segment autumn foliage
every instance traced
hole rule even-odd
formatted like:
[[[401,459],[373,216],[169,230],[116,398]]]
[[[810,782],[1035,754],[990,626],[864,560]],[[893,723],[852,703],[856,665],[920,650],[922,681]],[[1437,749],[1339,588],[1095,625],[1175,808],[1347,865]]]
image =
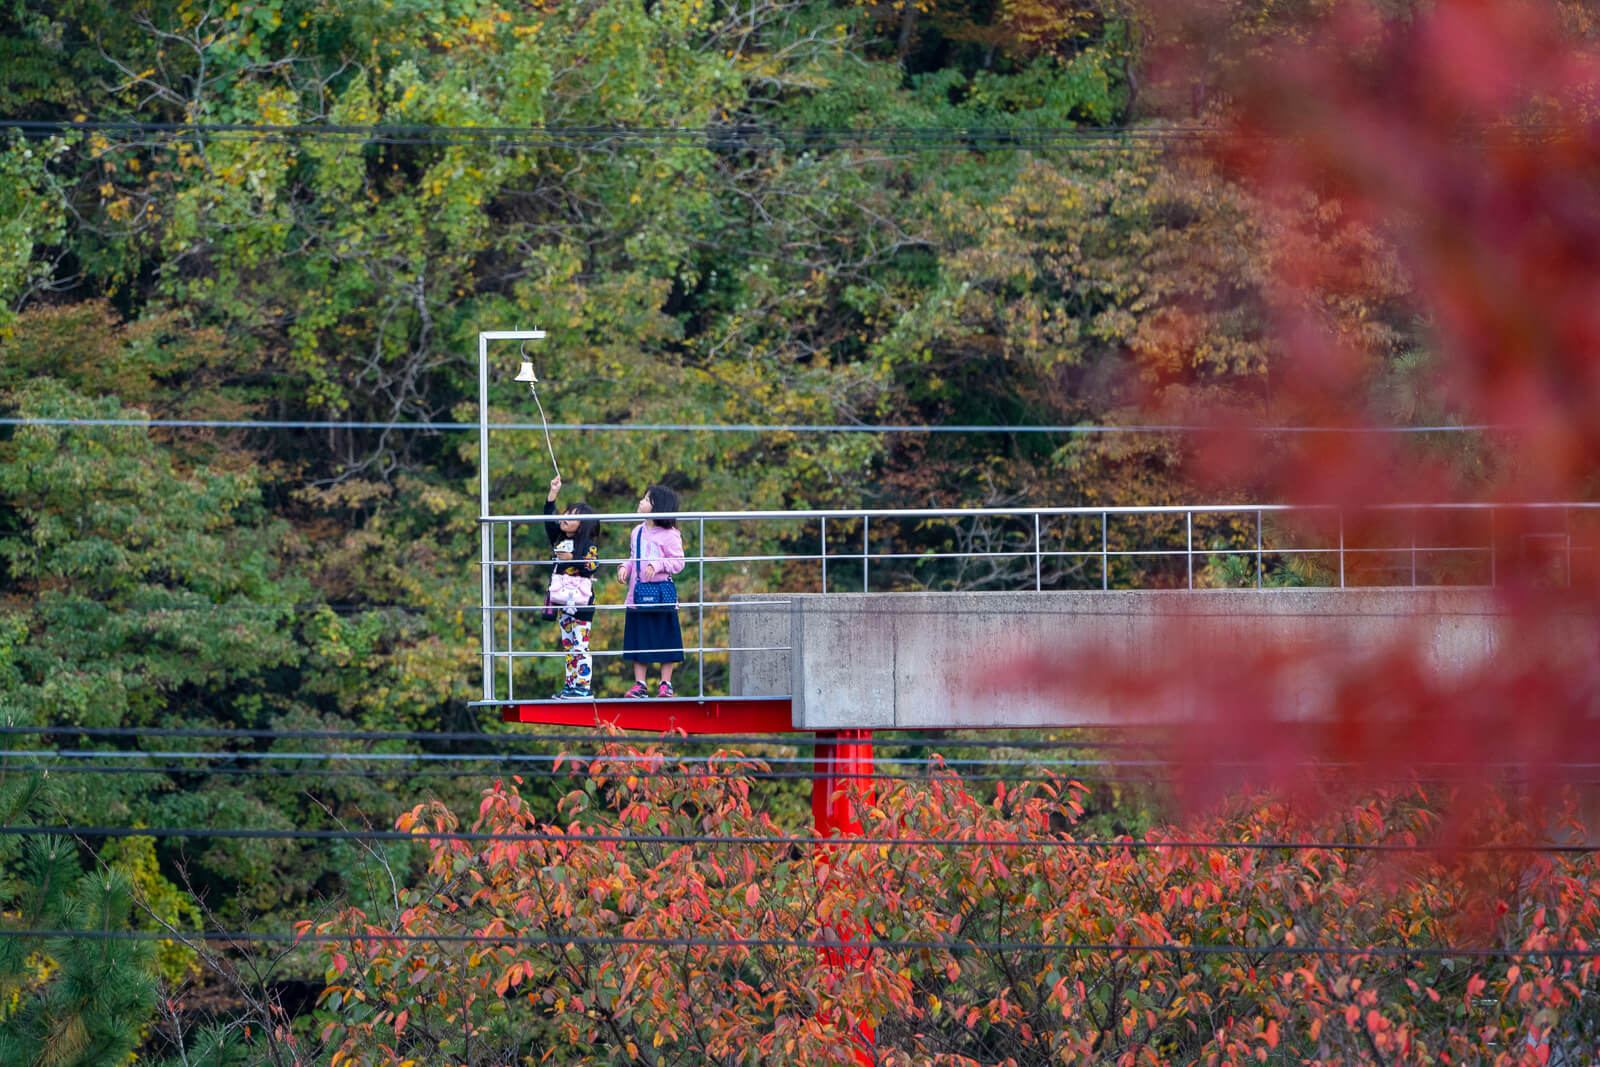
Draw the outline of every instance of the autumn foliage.
[[[1203,826],[1111,842],[1084,840],[1075,828],[1086,788],[1058,779],[979,795],[948,771],[878,791],[876,805],[861,811],[863,843],[817,845],[742,839],[785,836],[749,803],[761,762],[732,754],[687,762],[654,748],[615,747],[573,767],[575,785],[553,823],[540,819],[509,782],[486,789],[472,831],[538,836],[538,840],[456,841],[428,836],[459,829],[457,817],[439,805],[420,805],[399,821],[429,848],[428,882],[401,891],[394,914],[347,913],[320,929],[340,937],[327,947],[326,1031],[339,1064],[560,1062],[669,1063],[849,1062],[855,1023],[876,1023],[872,1055],[883,1064],[1248,1062],[1386,1063],[1543,1062],[1554,1053],[1584,1058],[1600,1050],[1594,960],[1539,956],[1540,951],[1588,949],[1600,930],[1600,882],[1588,854],[1524,858],[1477,850],[1446,858],[1410,849],[1433,832],[1432,796],[1417,788],[1370,794],[1312,817],[1259,795]],[[827,965],[816,945],[846,927],[871,946],[848,974]],[[1497,884],[1492,926],[1459,922],[1468,885]],[[1514,816],[1504,810],[1497,825],[1480,823],[1482,845],[1515,836]],[[1517,959],[1472,954],[1499,949],[1529,952]],[[1251,849],[1236,842],[1302,844]]]
[[[536,838],[482,842],[433,837],[459,827],[446,806],[420,805],[399,822],[429,848],[428,883],[399,891],[392,914],[350,911],[331,922],[324,1032],[342,1062],[850,1062],[868,1026],[877,1063],[1583,1063],[1600,1054],[1593,948],[1600,911],[1594,856],[1549,843],[1588,840],[1570,784],[1597,753],[1592,711],[1599,674],[1594,531],[1577,530],[1557,575],[1512,521],[1489,536],[1502,641],[1478,667],[1448,678],[1429,671],[1418,634],[1358,659],[1265,645],[1231,650],[1179,751],[1194,779],[1216,786],[1219,768],[1249,757],[1295,790],[1247,793],[1141,840],[1089,841],[1077,833],[1084,787],[1054,778],[978,794],[936,767],[925,781],[882,786],[860,812],[863,841],[816,846],[773,824],[749,799],[760,762],[732,754],[708,764],[674,760],[655,749],[615,749],[584,766],[553,822],[525,804],[513,782],[488,789],[470,829]],[[1591,497],[1600,460],[1599,147],[1591,102],[1600,70],[1554,9],[1512,0],[1439,0],[1393,18],[1366,4],[1286,6],[1286,24],[1187,51],[1215,64],[1194,76],[1222,130],[1198,161],[1249,192],[1270,266],[1251,277],[1274,360],[1259,405],[1237,392],[1190,468],[1198,484],[1341,511],[1346,545],[1382,541],[1393,501],[1483,504]],[[1388,415],[1373,393],[1398,338],[1423,336],[1414,388],[1451,423],[1485,427],[1470,448],[1360,431]],[[1183,300],[1130,346],[1153,381],[1193,363],[1205,340],[1183,323],[1226,311],[1224,287]],[[1327,655],[1327,717],[1311,729],[1282,721],[1270,695],[1311,655]],[[1094,664],[1096,680],[1134,701],[1196,677],[1196,662],[1140,659]],[[1084,685],[1084,663],[1035,664],[1026,685]],[[1362,791],[1314,789],[1306,767],[1332,757]],[[1427,762],[1447,764],[1455,785],[1399,785]],[[972,270],[1010,271],[999,239],[972,253]],[[1262,424],[1294,424],[1330,432],[1263,444]],[[862,953],[845,972],[829,959],[842,931]],[[1449,540],[1483,512],[1464,509],[1431,534]],[[980,327],[996,301],[977,296],[959,311]],[[1216,26],[1184,17],[1159,33],[1206,34]],[[1214,391],[1195,390],[1199,414],[1219,419]],[[1169,5],[1185,17],[1228,6]],[[1508,766],[1524,791],[1488,773]],[[1001,311],[1036,321],[1022,301]]]
[[[1600,144],[1595,107],[1600,59],[1569,7],[1508,0],[1442,0],[1397,13],[1385,4],[1286,5],[1272,26],[1247,35],[1226,20],[1233,5],[1153,4],[1167,42],[1168,82],[1205,85],[1218,134],[1195,152],[1198,164],[1230,176],[1257,204],[1268,262],[1259,293],[1275,363],[1264,395],[1190,410],[1219,428],[1194,447],[1189,475],[1216,495],[1307,506],[1280,531],[1291,546],[1350,549],[1350,569],[1312,584],[1393,584],[1396,575],[1360,566],[1395,545],[1444,546],[1473,567],[1436,571],[1426,582],[1496,586],[1480,610],[1496,615],[1493,654],[1450,677],[1430,668],[1426,626],[1406,628],[1388,648],[1359,652],[1266,642],[1197,658],[1180,655],[1034,663],[1018,681],[1028,687],[1102,685],[1133,708],[1180,690],[1191,699],[1196,726],[1180,749],[1192,782],[1210,796],[1226,785],[1217,767],[1252,759],[1270,780],[1292,780],[1309,761],[1336,760],[1357,774],[1388,781],[1441,761],[1464,773],[1514,773],[1549,784],[1579,779],[1600,750],[1593,714],[1600,648],[1600,512],[1504,505],[1593,500],[1600,463],[1600,310],[1593,293],[1600,262]],[[1324,680],[1319,720],[1308,729],[1273,698],[1309,670]],[[1411,410],[1398,412],[1384,378],[1400,363],[1409,367]],[[1371,427],[1418,421],[1449,424],[1470,433],[1366,433]],[[1284,437],[1265,428],[1286,425],[1317,431]],[[1420,512],[1400,504],[1466,505]]]

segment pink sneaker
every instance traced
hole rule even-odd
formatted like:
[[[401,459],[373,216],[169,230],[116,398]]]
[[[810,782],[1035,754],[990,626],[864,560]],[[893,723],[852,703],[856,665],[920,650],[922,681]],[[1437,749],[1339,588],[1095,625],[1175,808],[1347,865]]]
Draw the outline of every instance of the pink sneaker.
[[[632,687],[623,694],[624,698],[633,699],[649,698],[648,690],[644,683],[640,682],[636,682]]]
[[[675,692],[673,687],[670,682],[662,681],[659,685],[656,694],[658,698],[671,698],[675,696]]]

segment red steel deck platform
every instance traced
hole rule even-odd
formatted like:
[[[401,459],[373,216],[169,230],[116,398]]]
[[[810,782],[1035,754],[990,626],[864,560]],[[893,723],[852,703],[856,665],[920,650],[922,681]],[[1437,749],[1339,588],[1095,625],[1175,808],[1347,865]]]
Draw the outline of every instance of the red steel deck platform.
[[[706,697],[642,698],[638,699],[604,698],[585,700],[551,700],[519,702],[502,706],[502,720],[509,723],[597,727],[607,723],[621,729],[661,733],[678,729],[690,734],[758,733],[794,732],[789,697]]]

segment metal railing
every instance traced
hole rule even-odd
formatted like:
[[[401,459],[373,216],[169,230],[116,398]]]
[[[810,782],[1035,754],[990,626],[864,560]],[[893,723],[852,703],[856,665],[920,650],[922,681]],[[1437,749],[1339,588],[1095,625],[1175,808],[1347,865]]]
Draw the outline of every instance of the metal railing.
[[[786,605],[785,594],[922,590],[1092,590],[1229,588],[1494,587],[1510,563],[1545,574],[1551,582],[1571,582],[1574,560],[1590,559],[1600,543],[1600,503],[1386,505],[1353,511],[1291,505],[1243,505],[930,509],[828,509],[789,511],[684,511],[671,514],[684,535],[686,556],[679,589],[692,583],[693,599],[681,598],[677,611],[692,614],[695,638],[682,649],[694,662],[696,696],[706,696],[708,669],[732,653],[787,651],[782,647],[740,647],[715,643],[732,606]],[[565,658],[542,616],[551,567],[543,525],[552,518],[543,514],[482,516],[483,703],[507,703],[547,698],[549,679],[518,679],[518,664]],[[620,657],[624,583],[614,577],[625,556],[607,556],[597,576],[594,655],[599,662]],[[590,515],[606,528],[641,521],[635,513]],[[622,544],[627,538],[602,536],[602,542]]]

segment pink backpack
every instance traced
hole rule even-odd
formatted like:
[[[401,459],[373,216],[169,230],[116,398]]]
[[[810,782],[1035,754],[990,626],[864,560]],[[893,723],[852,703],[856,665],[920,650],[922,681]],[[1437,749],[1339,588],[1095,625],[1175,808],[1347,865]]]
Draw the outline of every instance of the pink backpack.
[[[592,578],[562,573],[557,573],[552,576],[547,604],[570,609],[587,606],[592,597],[593,582]]]

